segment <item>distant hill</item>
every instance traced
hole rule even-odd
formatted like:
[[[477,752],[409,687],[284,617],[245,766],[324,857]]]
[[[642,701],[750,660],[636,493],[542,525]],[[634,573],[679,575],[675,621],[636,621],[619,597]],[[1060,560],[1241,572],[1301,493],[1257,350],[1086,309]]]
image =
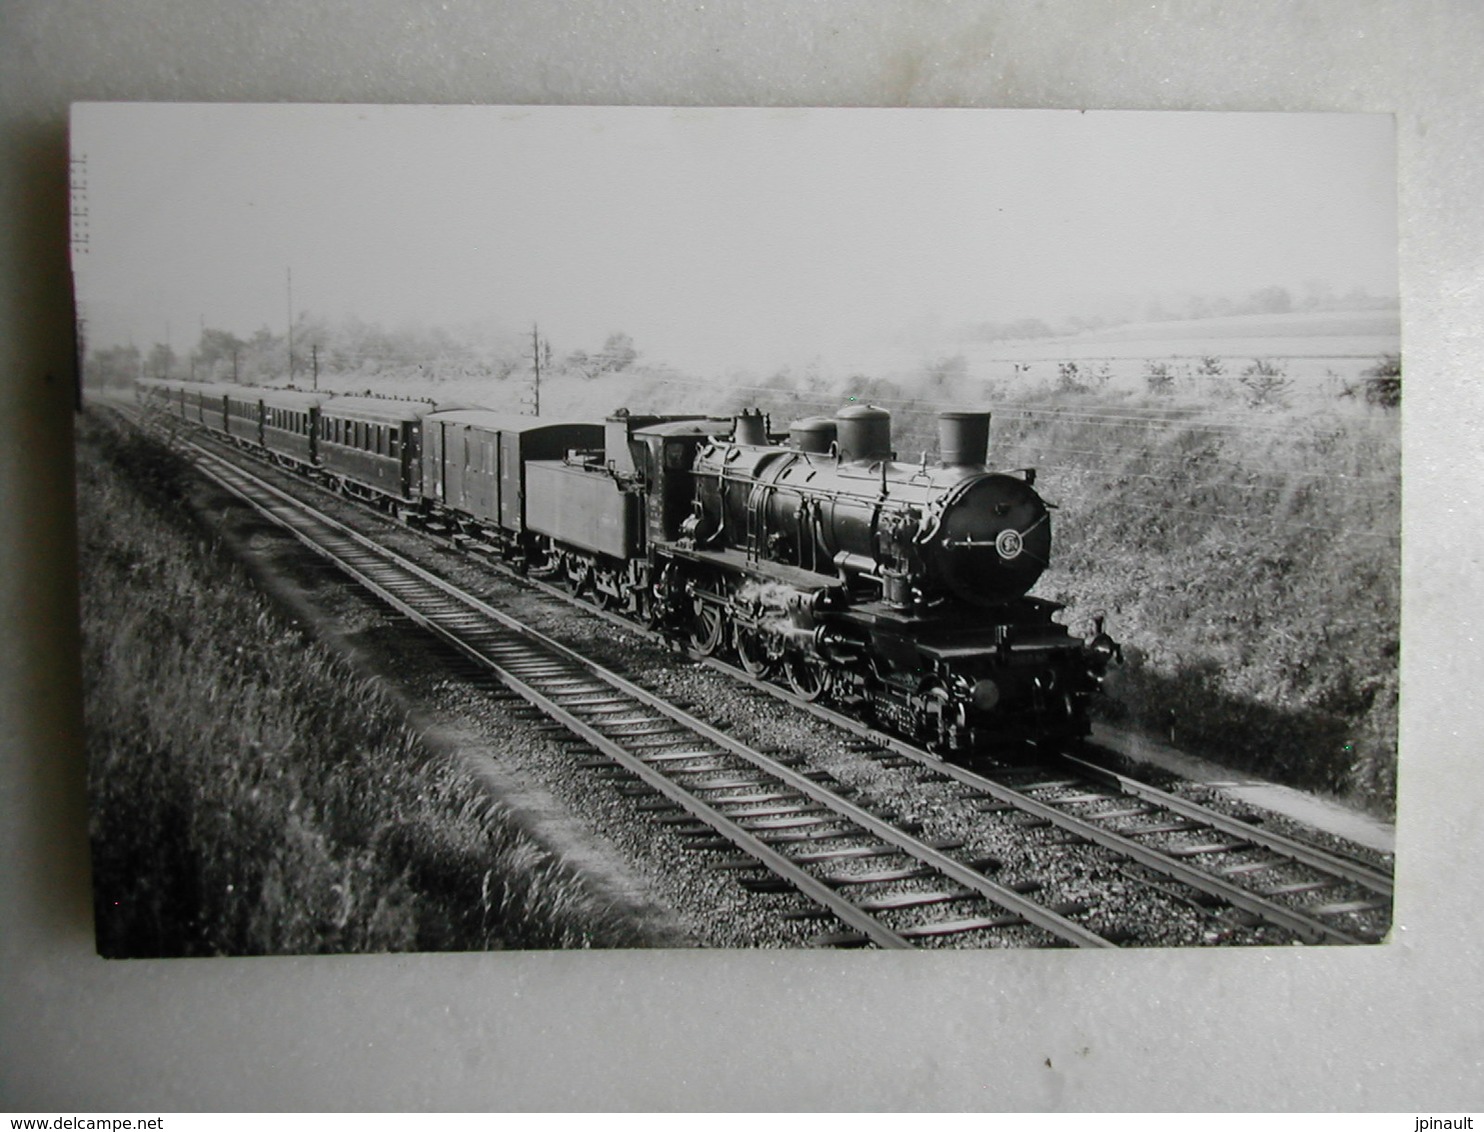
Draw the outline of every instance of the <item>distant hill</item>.
[[[1398,352],[1400,339],[1400,314],[1394,310],[1354,310],[1242,315],[1205,319],[1131,323],[1072,335],[987,343],[974,351],[1001,357],[1029,359],[1187,355],[1363,356]]]
[[[1394,310],[1361,310],[1357,311],[1320,311],[1277,314],[1253,314],[1204,319],[1134,323],[1053,339],[1049,341],[1084,343],[1199,339],[1370,336],[1400,336],[1400,313]]]

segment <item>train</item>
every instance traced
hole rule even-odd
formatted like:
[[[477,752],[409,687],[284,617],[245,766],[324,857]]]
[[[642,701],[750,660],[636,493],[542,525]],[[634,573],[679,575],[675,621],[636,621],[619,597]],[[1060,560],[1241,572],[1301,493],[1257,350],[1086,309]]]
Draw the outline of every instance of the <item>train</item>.
[[[1084,639],[1055,619],[1064,606],[1029,594],[1052,556],[1050,508],[1035,489],[1035,471],[1000,472],[989,468],[989,412],[941,412],[937,459],[897,460],[889,411],[860,403],[776,429],[755,409],[724,418],[615,412],[601,420],[561,420],[402,398],[336,395],[289,389],[141,378],[140,402],[470,547],[547,578],[706,656],[726,655],[754,676],[785,683],[804,700],[828,699],[873,724],[947,755],[991,753],[1080,738],[1090,730],[1090,708],[1122,650],[1096,617]]]

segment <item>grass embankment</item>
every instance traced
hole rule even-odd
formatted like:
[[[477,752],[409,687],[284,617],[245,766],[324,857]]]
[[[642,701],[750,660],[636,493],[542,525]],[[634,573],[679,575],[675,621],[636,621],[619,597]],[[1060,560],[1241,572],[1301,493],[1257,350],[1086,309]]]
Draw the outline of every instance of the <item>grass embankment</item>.
[[[1046,469],[1045,493],[1060,505],[1056,561],[1037,591],[1068,604],[1072,618],[1106,610],[1112,630],[1130,646],[1131,661],[1110,684],[1118,714],[1149,732],[1169,734],[1181,747],[1291,784],[1333,793],[1383,815],[1395,808],[1400,592],[1400,456],[1396,414],[1356,407],[1288,416],[1242,411],[1151,422],[1055,412],[1006,420],[997,440],[1006,459]]]
[[[78,419],[82,626],[98,948],[108,957],[603,946],[635,943],[620,917],[596,902],[558,861],[514,826],[467,772],[427,749],[379,689],[277,614],[183,504],[189,472],[179,460],[147,441],[121,435],[86,415]]]

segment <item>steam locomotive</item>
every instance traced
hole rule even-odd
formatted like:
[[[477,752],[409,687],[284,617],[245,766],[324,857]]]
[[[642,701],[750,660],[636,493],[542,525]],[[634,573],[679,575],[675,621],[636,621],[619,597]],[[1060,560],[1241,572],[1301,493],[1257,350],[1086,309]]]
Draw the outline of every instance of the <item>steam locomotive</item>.
[[[1053,617],[1061,605],[1027,595],[1051,559],[1050,515],[1029,471],[1012,475],[987,469],[989,413],[940,413],[938,461],[901,464],[892,451],[890,414],[874,406],[850,405],[831,418],[804,418],[777,434],[757,411],[728,418],[641,416],[621,410],[601,422],[552,420],[413,401],[171,381],[140,381],[141,400],[479,549],[499,555],[532,574],[555,577],[603,607],[621,611],[705,655],[730,653],[753,675],[784,680],[805,700],[827,697],[880,725],[947,752],[975,752],[1087,734],[1087,705],[1121,650],[1098,622],[1090,639],[1078,639]]]

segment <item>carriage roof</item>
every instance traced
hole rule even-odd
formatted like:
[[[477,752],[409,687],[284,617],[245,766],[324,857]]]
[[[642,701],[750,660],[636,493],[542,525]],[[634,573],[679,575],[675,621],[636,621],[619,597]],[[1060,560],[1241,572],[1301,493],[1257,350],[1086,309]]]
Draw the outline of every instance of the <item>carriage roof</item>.
[[[329,399],[329,395],[298,390],[272,389],[253,389],[251,392],[259,396],[264,405],[276,408],[283,408],[295,410],[307,410],[319,405]]]
[[[595,435],[601,435],[602,425],[598,422],[556,418],[528,416],[483,409],[452,409],[436,411],[425,418],[429,423],[441,423],[463,425],[494,432],[525,434],[547,429],[569,428],[587,428],[593,430]]]
[[[321,415],[347,417],[379,423],[416,423],[434,410],[433,402],[370,397],[346,397],[336,396],[327,398],[319,404]]]

